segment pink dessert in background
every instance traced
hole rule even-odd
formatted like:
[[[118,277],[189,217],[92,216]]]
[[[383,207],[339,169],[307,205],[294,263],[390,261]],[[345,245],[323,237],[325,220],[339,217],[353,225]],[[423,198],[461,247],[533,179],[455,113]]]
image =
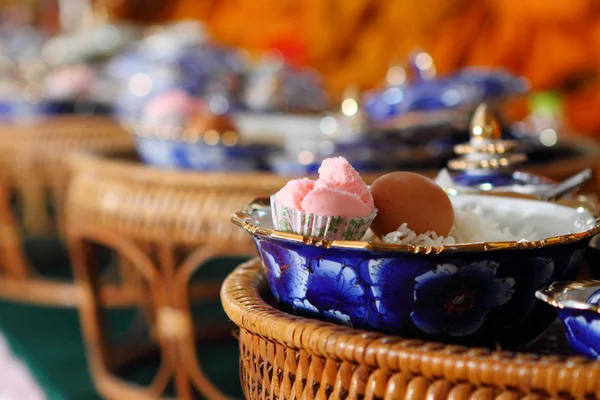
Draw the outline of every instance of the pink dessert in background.
[[[94,69],[88,66],[82,65],[73,65],[55,69],[49,73],[44,82],[46,92],[50,98],[60,98],[60,99],[91,95],[93,92],[97,79],[97,75]]]
[[[371,215],[375,210],[372,196],[368,187],[354,168],[342,157],[325,159],[319,169],[319,178],[316,182],[306,178],[291,180],[275,196],[276,200],[282,205],[296,210],[322,216],[359,218]]]
[[[157,96],[148,103],[144,109],[143,116],[144,120],[148,122],[165,124],[184,125],[194,116],[204,111],[204,104],[200,101],[191,97],[188,93],[183,90],[171,90]]]

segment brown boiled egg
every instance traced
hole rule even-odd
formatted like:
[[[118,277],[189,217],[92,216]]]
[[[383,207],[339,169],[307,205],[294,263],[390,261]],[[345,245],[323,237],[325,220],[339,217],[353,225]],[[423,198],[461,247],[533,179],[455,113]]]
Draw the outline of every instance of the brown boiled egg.
[[[407,223],[409,228],[419,235],[433,230],[438,236],[447,236],[454,223],[454,211],[450,199],[443,189],[430,179],[419,174],[408,172],[394,172],[381,176],[371,184],[371,190],[375,206],[378,210],[377,215],[370,228],[379,238],[398,229],[403,223]]]
[[[225,115],[218,115],[209,112],[199,113],[193,117],[187,127],[203,134],[204,143],[211,145],[215,145],[221,143],[226,146],[230,147],[236,145],[240,140],[240,138],[235,125],[231,119]]]
[[[192,117],[188,127],[194,129],[204,132],[210,130],[214,130],[218,132],[231,131],[237,131],[237,130],[233,122],[228,116],[222,115],[218,115],[208,112],[203,113],[198,113]]]

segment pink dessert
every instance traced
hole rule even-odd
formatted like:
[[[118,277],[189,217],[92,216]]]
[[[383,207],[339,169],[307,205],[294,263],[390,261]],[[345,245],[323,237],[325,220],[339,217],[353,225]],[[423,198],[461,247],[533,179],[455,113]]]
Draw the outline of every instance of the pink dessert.
[[[281,205],[298,210],[303,210],[301,205],[302,201],[310,191],[312,191],[315,186],[315,181],[307,178],[302,178],[289,181],[277,194],[277,199]]]
[[[60,98],[60,99],[91,95],[97,80],[96,72],[90,67],[83,65],[75,65],[58,68],[49,73],[44,82],[46,91],[51,98]]]
[[[375,210],[372,196],[368,187],[354,168],[342,157],[325,159],[319,169],[319,178],[316,182],[306,178],[291,180],[275,195],[275,199],[283,206],[299,211],[327,217],[341,217],[360,218],[370,216]]]
[[[306,178],[291,180],[278,192],[271,196],[271,210],[273,225],[276,230],[324,240],[360,240],[364,236],[377,214],[369,187],[364,183],[356,170],[342,157],[325,159],[319,169],[319,177],[316,181]]]
[[[167,124],[185,125],[190,119],[204,110],[204,106],[202,102],[193,98],[186,92],[182,90],[171,90],[157,96],[148,103],[145,108],[143,114],[144,118],[147,122]]]
[[[316,189],[307,194],[302,201],[302,208],[306,212],[318,215],[334,217],[365,217],[370,215],[374,210],[370,208],[355,194],[336,189],[323,188],[321,189]]]
[[[373,198],[369,189],[358,173],[348,162],[345,158],[341,157],[324,159],[319,169],[319,180],[328,182],[346,192],[358,195],[363,202],[370,208],[374,208]]]

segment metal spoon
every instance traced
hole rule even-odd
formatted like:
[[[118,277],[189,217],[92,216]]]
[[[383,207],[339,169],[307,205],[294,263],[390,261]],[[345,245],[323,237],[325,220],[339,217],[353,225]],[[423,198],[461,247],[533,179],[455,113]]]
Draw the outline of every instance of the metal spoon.
[[[582,186],[585,182],[592,178],[593,174],[592,169],[588,168],[574,175],[548,190],[544,193],[539,194],[540,199],[546,201],[555,201],[560,199],[566,195]]]

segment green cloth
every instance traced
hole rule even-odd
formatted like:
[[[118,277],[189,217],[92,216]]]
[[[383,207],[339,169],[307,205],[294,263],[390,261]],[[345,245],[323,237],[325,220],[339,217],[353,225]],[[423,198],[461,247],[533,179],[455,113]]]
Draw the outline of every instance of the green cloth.
[[[0,331],[6,338],[14,354],[25,363],[51,400],[94,400],[99,398],[93,386],[87,366],[77,310],[60,308],[52,308],[29,305],[0,300]],[[238,398],[242,398],[239,376],[239,351],[237,341],[232,337],[202,346],[200,361],[205,372],[214,383],[227,393]],[[241,258],[225,258],[211,261],[199,271],[195,279],[222,279],[245,259]],[[122,376],[140,383],[148,382],[158,365],[157,360],[145,360],[137,365],[131,365],[121,372]],[[137,313],[132,310],[110,310],[108,315],[112,329],[111,337],[124,333]],[[223,321],[227,318],[220,304],[213,303],[194,305],[194,315],[202,316],[211,321]],[[45,243],[28,243],[28,252],[34,253],[37,260],[48,260],[47,254],[53,253]],[[59,252],[52,257],[57,264],[63,264],[66,259]]]

